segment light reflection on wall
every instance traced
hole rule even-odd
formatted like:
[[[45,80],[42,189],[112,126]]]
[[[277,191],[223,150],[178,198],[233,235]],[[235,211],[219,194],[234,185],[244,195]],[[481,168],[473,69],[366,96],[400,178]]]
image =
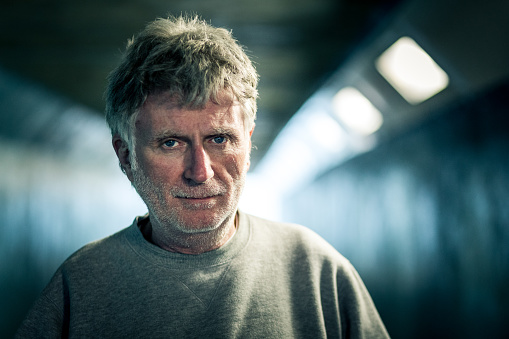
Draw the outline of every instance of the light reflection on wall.
[[[305,225],[313,229],[329,241],[355,265],[366,283],[393,338],[508,338],[509,296],[506,291],[509,281],[509,172],[509,119],[506,113],[509,106],[508,84],[495,90],[443,110],[435,119],[389,142],[382,143],[375,149],[334,168],[304,188],[282,199],[283,219]]]
[[[371,135],[358,136],[349,134],[332,115],[332,97],[335,93],[319,92],[310,97],[306,102],[285,126],[267,153],[254,171],[249,172],[244,192],[240,202],[240,207],[243,211],[274,220],[284,221],[281,214],[281,203],[284,196],[311,182],[318,175],[357,154],[372,148],[376,143],[376,138]]]

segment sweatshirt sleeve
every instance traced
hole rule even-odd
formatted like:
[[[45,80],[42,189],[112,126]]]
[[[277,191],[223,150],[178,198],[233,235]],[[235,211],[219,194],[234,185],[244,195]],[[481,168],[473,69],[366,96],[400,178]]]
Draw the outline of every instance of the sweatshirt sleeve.
[[[43,291],[30,310],[27,316],[18,329],[14,339],[29,338],[63,338],[67,336],[67,332],[64,324],[65,312],[62,283],[62,278],[58,271]]]
[[[338,271],[337,283],[338,285],[338,299],[340,311],[340,319],[343,338],[389,338],[389,335],[383,323],[368,291],[355,268],[348,262]]]

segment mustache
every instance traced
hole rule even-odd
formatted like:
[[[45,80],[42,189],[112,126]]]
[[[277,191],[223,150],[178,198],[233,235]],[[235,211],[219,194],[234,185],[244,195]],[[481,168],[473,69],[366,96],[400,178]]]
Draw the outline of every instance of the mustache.
[[[170,194],[177,198],[200,199],[215,196],[225,195],[227,192],[227,188],[221,185],[217,184],[214,184],[206,186],[186,187],[176,187],[174,186],[170,188]]]

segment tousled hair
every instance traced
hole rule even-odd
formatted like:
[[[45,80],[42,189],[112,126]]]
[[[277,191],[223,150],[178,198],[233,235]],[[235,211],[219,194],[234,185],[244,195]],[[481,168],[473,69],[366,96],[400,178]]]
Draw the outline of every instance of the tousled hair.
[[[189,108],[203,108],[209,100],[220,104],[225,92],[232,100],[239,102],[242,106],[246,126],[252,126],[255,120],[258,76],[254,67],[243,49],[226,29],[214,27],[197,17],[180,16],[178,17],[160,18],[148,24],[144,30],[128,42],[126,50],[118,67],[109,75],[106,96],[106,119],[113,135],[118,135],[130,144],[132,137],[132,130],[137,113],[149,94],[159,91],[170,91],[179,106]]]

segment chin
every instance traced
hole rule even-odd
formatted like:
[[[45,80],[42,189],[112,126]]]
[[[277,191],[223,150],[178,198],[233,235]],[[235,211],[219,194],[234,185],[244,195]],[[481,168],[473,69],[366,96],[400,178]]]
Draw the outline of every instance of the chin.
[[[190,234],[196,234],[210,232],[217,230],[227,223],[232,219],[234,212],[203,210],[194,210],[176,211],[173,208],[174,213],[167,214],[158,218],[156,217],[161,224],[168,228],[181,233]]]

